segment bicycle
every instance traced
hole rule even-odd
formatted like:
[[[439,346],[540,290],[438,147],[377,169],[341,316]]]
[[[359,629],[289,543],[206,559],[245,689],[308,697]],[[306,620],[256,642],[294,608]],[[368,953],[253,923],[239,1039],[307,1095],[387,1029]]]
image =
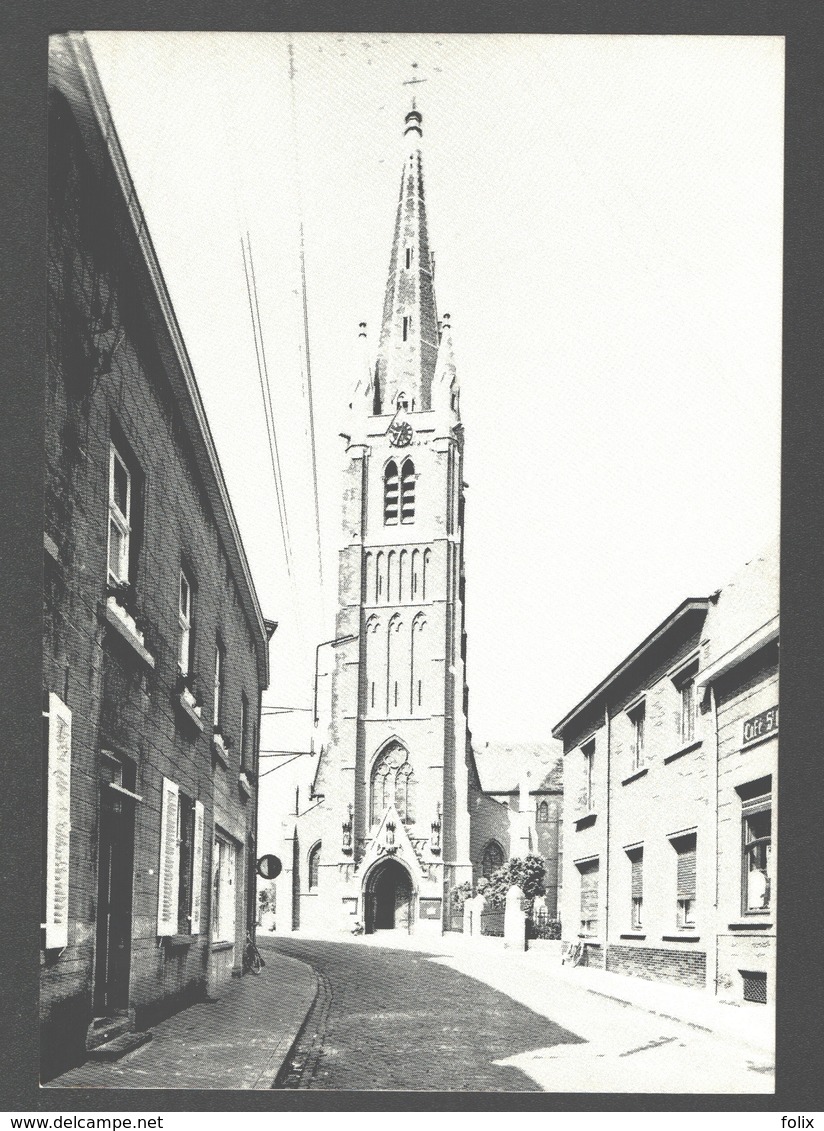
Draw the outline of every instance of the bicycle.
[[[246,937],[246,942],[243,954],[243,969],[244,973],[251,973],[256,975],[261,972],[262,967],[266,965],[252,938],[251,933],[247,930]]]

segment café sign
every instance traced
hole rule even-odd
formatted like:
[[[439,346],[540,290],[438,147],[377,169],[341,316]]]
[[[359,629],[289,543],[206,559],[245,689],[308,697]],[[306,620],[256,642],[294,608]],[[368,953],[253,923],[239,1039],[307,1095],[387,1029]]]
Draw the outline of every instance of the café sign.
[[[770,736],[778,730],[779,708],[775,705],[744,722],[743,739],[745,744]]]

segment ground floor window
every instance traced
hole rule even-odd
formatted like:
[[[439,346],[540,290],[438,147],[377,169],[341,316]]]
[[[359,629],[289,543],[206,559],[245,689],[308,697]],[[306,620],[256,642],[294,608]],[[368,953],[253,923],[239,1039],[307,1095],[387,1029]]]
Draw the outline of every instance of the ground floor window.
[[[580,934],[585,935],[596,935],[598,930],[598,895],[599,863],[597,859],[584,862],[577,865],[580,876]]]
[[[236,849],[234,843],[216,834],[214,843],[213,868],[213,941],[235,941],[236,905]]]
[[[741,791],[742,797],[742,913],[747,914],[768,911],[771,904],[771,824],[771,779],[767,778]]]
[[[638,847],[627,851],[627,855],[630,862],[631,874],[631,926],[634,931],[641,928],[643,920],[643,847]]]
[[[696,860],[697,838],[695,832],[674,838],[670,840],[677,856],[677,926],[682,929],[692,929],[695,925],[696,883]]]
[[[160,835],[160,856],[158,894],[158,936],[200,933],[203,847],[204,806],[185,792],[175,783],[164,777],[163,782]]]

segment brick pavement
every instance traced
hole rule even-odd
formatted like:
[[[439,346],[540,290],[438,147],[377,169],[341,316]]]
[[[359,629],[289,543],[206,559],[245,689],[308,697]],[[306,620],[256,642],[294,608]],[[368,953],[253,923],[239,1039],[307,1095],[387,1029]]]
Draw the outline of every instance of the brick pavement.
[[[272,1085],[314,1001],[318,982],[312,969],[300,961],[276,951],[269,940],[258,940],[266,965],[258,977],[249,975],[228,982],[217,1000],[194,1005],[152,1027],[153,1040],[115,1063],[88,1062],[48,1082],[48,1088],[269,1089]]]
[[[354,942],[326,942],[294,936],[275,940],[280,951],[311,963],[330,985],[330,998],[317,1027],[307,1024],[278,1083],[279,1087],[366,1090],[530,1091],[541,1088],[520,1067],[499,1063],[502,1058],[518,1058],[533,1049],[577,1044],[582,1038],[489,986],[432,962],[427,954]]]

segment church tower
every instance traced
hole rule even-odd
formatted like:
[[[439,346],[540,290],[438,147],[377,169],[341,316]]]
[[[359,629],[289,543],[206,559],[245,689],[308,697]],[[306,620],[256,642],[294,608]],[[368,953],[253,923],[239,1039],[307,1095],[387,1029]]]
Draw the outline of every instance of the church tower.
[[[475,780],[466,716],[463,594],[463,435],[449,315],[438,318],[427,226],[422,159],[422,116],[414,107],[405,118],[403,167],[377,355],[370,357],[363,323],[359,372],[351,398],[342,483],[343,521],[333,665],[326,687],[331,690],[330,717],[312,790],[318,806],[298,822],[295,857],[300,925],[350,928],[359,921],[366,930],[442,931],[451,889],[471,877],[469,791]]]

